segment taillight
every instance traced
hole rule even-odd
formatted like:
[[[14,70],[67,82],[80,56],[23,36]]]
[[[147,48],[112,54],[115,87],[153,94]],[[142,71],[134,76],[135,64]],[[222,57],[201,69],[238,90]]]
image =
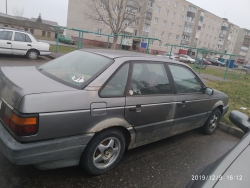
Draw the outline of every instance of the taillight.
[[[3,120],[14,133],[19,136],[27,136],[36,134],[38,131],[38,115],[34,114],[30,115],[31,114],[21,114],[15,111],[6,110],[9,108],[6,108],[5,113]]]

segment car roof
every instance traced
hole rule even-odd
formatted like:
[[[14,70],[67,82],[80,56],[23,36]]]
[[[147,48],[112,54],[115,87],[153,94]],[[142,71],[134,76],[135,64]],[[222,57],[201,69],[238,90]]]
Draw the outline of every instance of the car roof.
[[[129,51],[119,50],[100,49],[82,49],[79,51],[85,51],[93,53],[107,57],[112,59],[121,58],[131,58],[131,61],[133,57],[140,58],[140,56],[143,60],[146,58],[152,61],[157,61],[161,60],[163,62],[167,62],[172,63],[179,64],[187,66],[189,65],[184,64],[184,63],[169,59],[168,59],[163,56],[157,56],[149,54],[142,53]]]
[[[17,31],[29,34],[32,34],[28,31],[27,31],[20,29],[15,28],[5,27],[0,26],[0,30],[8,30]]]

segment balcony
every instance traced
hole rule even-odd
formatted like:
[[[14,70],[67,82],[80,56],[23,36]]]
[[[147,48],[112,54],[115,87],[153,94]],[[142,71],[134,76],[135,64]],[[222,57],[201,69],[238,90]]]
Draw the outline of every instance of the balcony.
[[[128,6],[135,7],[139,7],[138,1],[136,0],[129,0],[127,3]]]
[[[224,43],[224,41],[219,41],[218,43],[219,45],[223,45]]]
[[[189,43],[189,41],[185,40],[181,40],[181,45],[188,45]]]
[[[240,52],[239,55],[244,57],[248,54],[244,52]]]
[[[242,46],[241,49],[247,51],[250,49],[247,47]]]
[[[243,44],[244,45],[248,45],[249,47],[250,43],[250,40],[248,39],[244,39]]]
[[[199,39],[200,35],[199,33],[196,33],[195,38],[198,39]]]
[[[185,22],[185,26],[192,27],[193,27],[193,21],[190,21],[186,20]]]
[[[225,34],[221,33],[220,33],[219,37],[224,38],[225,36]]]
[[[128,27],[126,27],[124,31],[125,32],[132,34],[134,33],[134,28]]]
[[[183,35],[190,36],[192,35],[192,31],[191,33],[186,31],[185,32],[184,30]]]

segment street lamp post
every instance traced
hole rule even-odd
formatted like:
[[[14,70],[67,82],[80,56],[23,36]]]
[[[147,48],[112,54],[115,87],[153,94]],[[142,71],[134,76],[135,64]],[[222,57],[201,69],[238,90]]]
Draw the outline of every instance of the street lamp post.
[[[6,1],[6,15],[7,13],[7,0]]]

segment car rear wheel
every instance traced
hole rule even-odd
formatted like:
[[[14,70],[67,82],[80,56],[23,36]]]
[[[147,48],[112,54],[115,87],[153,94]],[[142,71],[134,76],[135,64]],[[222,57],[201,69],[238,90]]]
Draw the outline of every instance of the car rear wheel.
[[[125,139],[123,134],[120,130],[116,129],[108,129],[96,134],[93,139],[89,142],[82,155],[81,159],[80,164],[86,172],[93,175],[97,175],[105,173],[109,171],[115,167],[119,162],[123,155],[125,148]]]
[[[221,111],[219,109],[215,109],[211,114],[205,123],[201,128],[201,130],[204,134],[209,135],[213,134],[216,130],[219,124],[221,116]]]
[[[30,59],[34,60],[38,58],[39,54],[38,51],[34,50],[29,50],[27,53],[27,58]]]

